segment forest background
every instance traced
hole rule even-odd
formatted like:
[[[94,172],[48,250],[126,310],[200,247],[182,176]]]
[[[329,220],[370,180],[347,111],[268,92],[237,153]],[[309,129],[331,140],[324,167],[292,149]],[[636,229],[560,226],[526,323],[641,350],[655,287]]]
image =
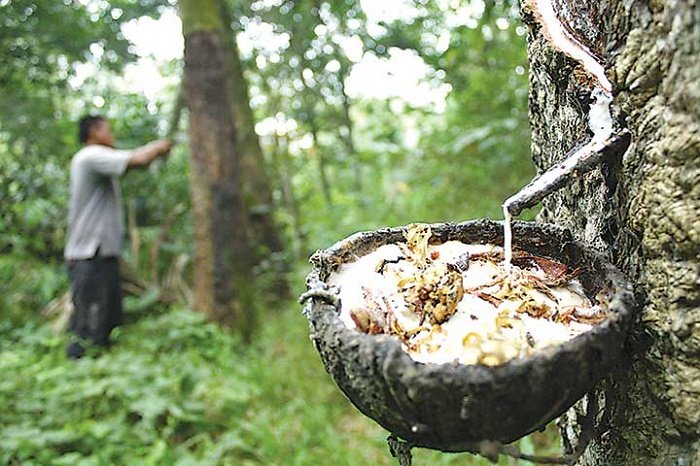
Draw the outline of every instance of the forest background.
[[[177,4],[163,0],[0,0],[0,374],[0,463],[30,465],[195,464],[336,465],[393,464],[385,444],[386,432],[352,408],[326,374],[307,337],[307,325],[293,297],[303,291],[308,255],[356,231],[420,221],[458,221],[481,217],[500,218],[502,201],[533,177],[527,111],[526,28],[519,22],[517,1],[422,0],[385,2],[288,0],[226,1],[230,37],[236,37],[257,133],[263,152],[262,168],[271,188],[272,204],[256,206],[273,216],[285,247],[279,252],[262,251],[253,271],[261,305],[257,329],[247,346],[234,330],[210,322],[192,306],[192,213],[186,111],[175,137],[180,141],[166,163],[126,177],[122,182],[128,231],[124,252],[127,324],[116,332],[112,349],[77,363],[65,360],[62,326],[68,285],[62,256],[66,225],[69,161],[78,148],[76,122],[85,112],[100,113],[110,118],[120,147],[133,147],[170,132],[182,75],[181,49],[156,60],[131,42],[139,29],[157,41],[163,18],[177,19]],[[415,464],[482,464],[470,456],[418,451]],[[557,448],[552,429],[520,441],[523,452],[553,453]],[[290,285],[289,297],[280,300],[273,292],[282,275]],[[157,74],[161,79],[156,87],[132,81]],[[150,74],[133,74],[150,66]]]

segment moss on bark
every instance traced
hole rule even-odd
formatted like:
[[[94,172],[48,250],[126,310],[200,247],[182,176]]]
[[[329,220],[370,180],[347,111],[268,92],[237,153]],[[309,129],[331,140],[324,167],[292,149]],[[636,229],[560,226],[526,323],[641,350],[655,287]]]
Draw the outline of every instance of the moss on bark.
[[[183,35],[187,36],[198,31],[205,31],[209,32],[216,31],[224,31],[224,25],[220,12],[220,4],[219,0],[179,0],[178,3],[183,26]]]

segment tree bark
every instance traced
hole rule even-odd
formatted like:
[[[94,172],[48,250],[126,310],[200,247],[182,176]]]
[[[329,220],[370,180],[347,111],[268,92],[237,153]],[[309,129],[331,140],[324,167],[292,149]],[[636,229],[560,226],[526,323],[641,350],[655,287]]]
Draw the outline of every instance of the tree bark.
[[[238,142],[241,155],[241,168],[243,175],[244,200],[249,209],[255,242],[264,246],[268,252],[279,253],[284,251],[284,245],[274,218],[274,205],[270,181],[265,168],[265,160],[258,136],[255,131],[255,118],[251,108],[247,82],[245,77],[234,30],[230,30],[231,18],[224,0],[219,0],[222,17],[226,26],[230,43],[232,72],[232,103]]]
[[[252,274],[253,256],[248,230],[249,224],[241,187],[241,154],[235,126],[236,118],[233,112],[231,52],[226,29],[221,19],[218,0],[181,0],[179,5],[185,40],[185,64],[184,89],[185,101],[189,111],[189,135],[192,160],[192,184],[194,231],[194,307],[205,313],[211,320],[233,326],[248,339],[254,326],[255,317],[250,280]]]
[[[588,396],[596,396],[602,409],[596,418],[595,438],[579,462],[584,465],[700,465],[700,264],[700,58],[700,5],[694,0],[667,2],[554,0],[560,22],[606,65],[606,74],[613,86],[614,108],[632,134],[632,144],[623,156],[602,161],[601,167],[545,200],[540,219],[569,227],[576,236],[609,257],[634,281],[640,298],[641,316],[629,340],[629,360],[619,362],[619,368]],[[533,157],[540,170],[554,165],[571,148],[586,140],[591,83],[579,64],[553,48],[531,12],[532,1],[523,0],[524,21],[530,26],[528,45],[531,69],[530,109]],[[575,415],[586,409],[582,402],[562,419],[564,441],[575,444],[581,433]]]
[[[346,132],[340,134],[345,145],[348,156],[352,165],[354,182],[354,189],[359,196],[363,190],[362,175],[362,166],[355,146],[354,137],[354,126],[350,112],[351,105],[350,98],[347,93],[345,87],[345,82],[349,74],[349,69],[342,64],[338,78],[340,82],[340,89],[342,97],[342,121]]]

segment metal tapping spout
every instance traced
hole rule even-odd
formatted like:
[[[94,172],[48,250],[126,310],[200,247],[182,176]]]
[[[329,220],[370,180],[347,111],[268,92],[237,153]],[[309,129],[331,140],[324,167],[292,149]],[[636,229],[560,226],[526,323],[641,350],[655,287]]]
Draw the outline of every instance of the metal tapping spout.
[[[631,136],[629,130],[623,129],[612,133],[603,141],[594,140],[571,151],[562,162],[556,164],[537,176],[516,194],[507,199],[503,205],[505,210],[512,216],[518,216],[524,209],[532,207],[553,192],[569,184],[580,176],[598,166],[607,156],[624,152],[630,144]]]

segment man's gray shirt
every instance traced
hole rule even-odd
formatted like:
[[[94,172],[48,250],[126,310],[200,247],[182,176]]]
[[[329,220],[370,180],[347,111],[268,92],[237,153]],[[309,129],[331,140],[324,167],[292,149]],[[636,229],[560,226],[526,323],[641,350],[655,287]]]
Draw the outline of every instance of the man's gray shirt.
[[[71,162],[70,177],[70,197],[68,223],[67,242],[64,255],[67,260],[89,259],[95,256],[98,251],[100,256],[120,256],[123,224],[122,217],[121,194],[118,179],[126,170],[132,151],[122,151],[99,145],[89,145],[75,154]]]

